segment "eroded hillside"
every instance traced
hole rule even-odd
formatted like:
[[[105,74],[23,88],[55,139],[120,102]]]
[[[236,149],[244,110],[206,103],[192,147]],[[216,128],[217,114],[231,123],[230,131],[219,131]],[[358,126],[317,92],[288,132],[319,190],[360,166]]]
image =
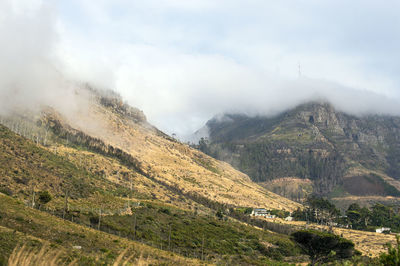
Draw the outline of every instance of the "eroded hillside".
[[[321,195],[334,197],[353,196],[381,196],[400,197],[398,177],[399,179],[400,129],[400,117],[372,115],[357,117],[336,110],[330,104],[322,103],[308,103],[272,117],[262,116],[249,117],[245,115],[230,114],[208,121],[207,127],[210,134],[208,140],[202,140],[198,148],[214,157],[228,162],[251,177],[254,181],[259,182],[279,193],[293,199],[297,199],[306,192],[300,184],[298,178],[312,181],[314,192]],[[281,182],[281,187],[276,179],[294,181],[289,183]],[[298,183],[299,189],[294,189],[293,183]]]
[[[46,110],[43,121],[53,133],[63,139],[82,145],[88,145],[95,151],[97,149],[110,156],[116,156],[123,160],[128,167],[136,170],[140,177],[145,177],[155,184],[174,190],[178,190],[180,194],[203,198],[232,206],[245,206],[292,210],[301,206],[270,192],[251,181],[249,177],[233,168],[228,164],[214,159],[173,139],[159,131],[146,122],[144,116],[136,117],[132,111],[127,112],[122,101],[97,94],[90,99],[90,106],[80,113],[79,112],[69,116],[62,116],[53,109]],[[164,197],[166,193],[161,193],[159,197]],[[153,190],[154,196],[158,197],[157,193]],[[120,172],[128,173],[127,169]],[[96,163],[94,165],[106,165]]]
[[[265,263],[271,260],[280,260],[283,256],[291,256],[291,260],[304,260],[301,250],[288,236],[257,229],[229,217],[230,211],[236,211],[237,206],[292,210],[300,205],[269,192],[251,181],[247,176],[235,170],[226,163],[220,162],[169,137],[147,123],[142,113],[133,108],[123,105],[114,95],[109,99],[104,99],[104,95],[89,90],[91,96],[85,102],[90,103],[74,113],[62,114],[54,108],[46,107],[40,115],[22,115],[16,112],[11,116],[1,118],[1,122],[14,131],[0,125],[0,192],[9,196],[0,195],[0,205],[9,207],[0,209],[0,238],[8,239],[10,230],[36,237],[43,243],[48,243],[63,251],[72,259],[77,258],[92,261],[97,258],[108,263],[113,261],[121,250],[99,246],[91,246],[92,236],[85,232],[86,227],[91,231],[97,230],[96,237],[106,238],[117,243],[136,241],[191,258],[203,260],[209,263],[226,263],[239,262],[249,264]],[[28,239],[18,237],[18,241],[0,247],[5,259],[11,255],[12,249]],[[82,257],[70,252],[67,248],[76,245],[82,246]],[[158,251],[153,251],[154,256],[146,255],[151,260],[164,260]],[[76,225],[62,229],[65,219]],[[138,246],[134,260],[138,258],[142,246]],[[152,248],[143,245],[143,254]],[[191,261],[183,259],[177,264],[184,264]],[[109,233],[121,238],[108,237]],[[238,208],[239,213],[246,208]]]

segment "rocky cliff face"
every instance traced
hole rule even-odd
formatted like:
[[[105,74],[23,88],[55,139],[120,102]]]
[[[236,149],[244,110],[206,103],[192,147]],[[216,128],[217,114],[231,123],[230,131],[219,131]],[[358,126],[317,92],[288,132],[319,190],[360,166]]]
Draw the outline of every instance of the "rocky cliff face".
[[[123,101],[122,97],[118,94],[111,90],[107,90],[103,91],[97,90],[87,85],[85,89],[89,91],[90,95],[94,98],[95,102],[97,102],[101,105],[109,109],[118,114],[131,119],[135,122],[139,123],[143,123],[147,122],[146,117],[143,112],[137,108],[131,106]]]
[[[237,168],[248,174],[252,179],[258,182],[268,182],[277,178],[296,177],[313,180],[314,192],[325,195],[352,195],[356,194],[371,195],[384,195],[399,196],[400,192],[395,188],[400,177],[400,117],[371,115],[359,117],[338,111],[328,103],[307,103],[273,117],[249,117],[245,115],[227,114],[222,117],[212,119],[207,124],[210,133],[209,139],[200,142],[199,148],[212,156],[229,162]],[[357,185],[359,189],[352,187]],[[292,195],[294,199],[298,195]]]

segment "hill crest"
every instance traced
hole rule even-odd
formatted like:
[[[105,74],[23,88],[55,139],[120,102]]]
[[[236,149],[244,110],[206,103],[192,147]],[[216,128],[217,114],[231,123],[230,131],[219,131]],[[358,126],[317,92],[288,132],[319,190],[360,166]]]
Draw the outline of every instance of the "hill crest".
[[[240,170],[248,174],[254,181],[263,182],[275,179],[290,177],[305,178],[313,180],[314,192],[324,195],[336,194],[366,196],[376,195],[385,196],[399,196],[398,185],[400,162],[399,158],[400,150],[400,117],[381,115],[367,115],[358,117],[338,111],[329,103],[309,102],[271,117],[263,116],[250,116],[242,114],[228,114],[209,120],[206,125],[209,133],[208,139],[202,141],[198,148],[215,158],[227,161]],[[352,179],[361,179],[365,186],[362,192],[355,192]],[[353,176],[355,172],[359,173]]]

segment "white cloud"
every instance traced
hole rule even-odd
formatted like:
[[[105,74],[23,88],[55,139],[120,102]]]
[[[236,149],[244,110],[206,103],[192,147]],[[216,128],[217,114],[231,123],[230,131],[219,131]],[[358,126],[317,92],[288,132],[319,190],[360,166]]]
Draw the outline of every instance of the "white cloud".
[[[33,102],[37,102],[40,98],[47,97],[48,93],[42,95],[39,92],[46,90],[50,93],[50,87],[57,86],[58,78],[58,74],[51,64],[55,61],[53,56],[52,50],[53,46],[57,40],[56,35],[51,26],[53,19],[50,8],[39,1],[11,1],[5,0],[0,3],[0,15],[1,19],[0,30],[0,77],[1,109],[8,109],[13,107],[13,105],[25,105]]]
[[[59,93],[55,88],[65,86],[62,75],[70,80],[87,81],[97,86],[115,88],[132,104],[144,110],[151,122],[169,133],[188,134],[199,128],[213,115],[226,111],[238,111],[272,113],[280,111],[309,99],[325,98],[331,101],[340,109],[357,114],[371,112],[399,114],[400,80],[398,73],[400,58],[397,48],[400,44],[399,5],[396,1],[352,1],[262,1],[160,0],[138,1],[117,0],[81,1],[76,0],[52,2],[54,6],[48,6],[44,1],[26,0],[0,2],[0,56],[5,59],[0,64],[0,83],[3,99],[12,92],[13,98],[26,100]],[[300,61],[302,78],[298,79],[298,65]]]

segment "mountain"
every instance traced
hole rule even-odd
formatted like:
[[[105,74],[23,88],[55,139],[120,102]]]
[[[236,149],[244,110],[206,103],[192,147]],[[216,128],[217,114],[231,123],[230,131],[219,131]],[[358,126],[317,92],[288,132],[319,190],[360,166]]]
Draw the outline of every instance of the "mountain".
[[[199,260],[220,264],[261,264],[289,256],[295,261],[303,256],[301,249],[286,235],[258,229],[242,222],[251,222],[248,216],[243,214],[246,208],[261,207],[285,213],[298,209],[301,205],[271,192],[254,182],[246,175],[233,168],[227,163],[219,161],[168,136],[147,122],[145,115],[139,110],[128,105],[115,93],[96,90],[89,87],[76,88],[75,95],[79,100],[73,108],[66,110],[54,106],[42,106],[40,112],[16,111],[0,117],[0,206],[0,262],[24,251],[34,252],[40,246],[62,252],[61,259],[65,262],[77,260],[81,264],[110,264],[121,255],[125,260],[136,261],[144,256],[149,263],[182,264],[199,264]],[[79,252],[70,248],[74,246],[79,246]]]
[[[250,116],[242,114],[224,114],[209,120],[206,125],[209,133],[208,139],[202,139],[197,147],[204,152],[220,160],[227,161],[236,168],[249,175],[252,180],[288,198],[300,200],[307,194],[312,192],[333,198],[340,198],[356,196],[371,197],[384,200],[387,196],[400,197],[400,117],[377,115],[355,116],[337,110],[328,103],[310,102],[274,116]]]

